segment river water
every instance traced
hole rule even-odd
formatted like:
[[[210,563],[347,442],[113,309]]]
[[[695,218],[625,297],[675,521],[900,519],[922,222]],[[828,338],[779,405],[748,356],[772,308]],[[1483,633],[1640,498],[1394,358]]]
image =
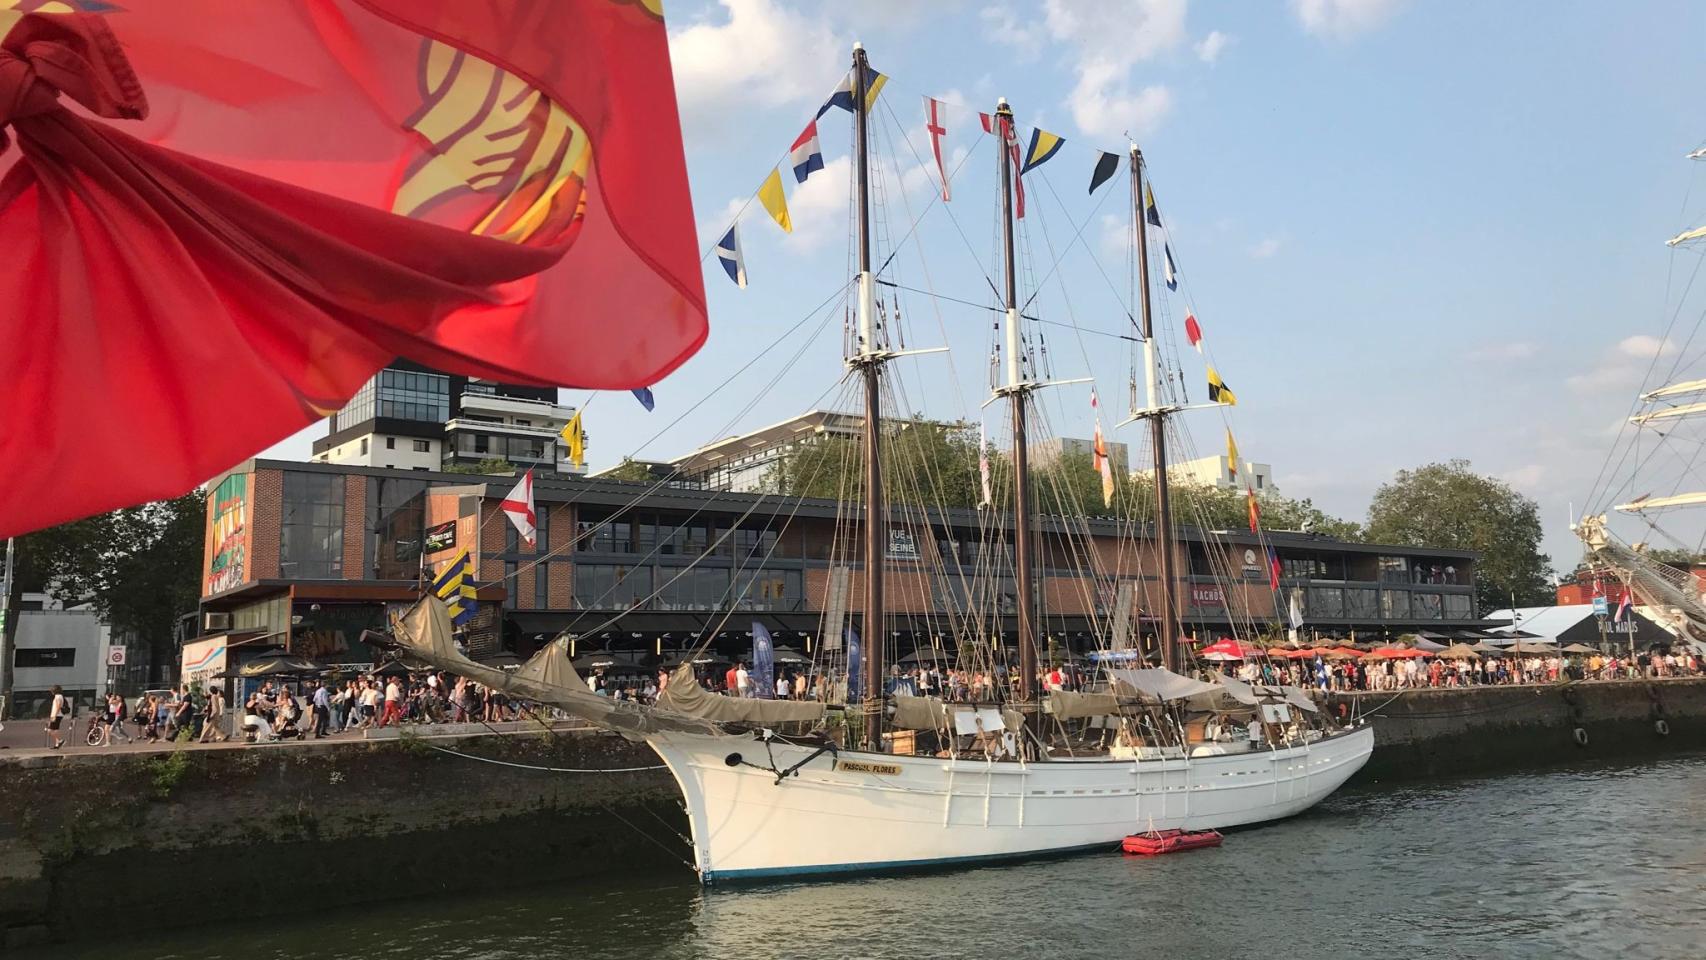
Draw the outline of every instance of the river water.
[[[1671,958],[1706,954],[1706,756],[1637,765],[1570,768],[1496,777],[1343,791],[1312,812],[1280,824],[1233,832],[1222,848],[1150,859],[1099,855],[913,876],[704,890],[686,875],[604,886],[549,887],[333,912],[307,920],[267,920],[123,943],[54,950],[55,958],[230,960],[422,960],[762,958],[1169,958],[1529,958]]]

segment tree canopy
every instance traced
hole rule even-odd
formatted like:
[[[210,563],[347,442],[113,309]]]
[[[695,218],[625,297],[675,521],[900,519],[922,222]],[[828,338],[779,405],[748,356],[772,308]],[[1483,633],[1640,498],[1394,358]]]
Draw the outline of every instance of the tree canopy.
[[[966,508],[975,507],[981,498],[978,435],[969,426],[945,425],[914,418],[891,430],[883,449],[885,491],[891,503]],[[1154,514],[1154,487],[1147,480],[1114,473],[1114,496],[1104,505],[1101,479],[1088,452],[1065,452],[1031,469],[1036,512],[1048,514],[1146,520]],[[803,442],[771,466],[764,489],[785,495],[841,499],[859,498],[863,487],[863,451],[857,438],[822,434]],[[1248,502],[1244,491],[1175,479],[1170,488],[1175,522],[1215,529],[1243,529],[1248,525]],[[1329,515],[1306,500],[1294,500],[1269,493],[1257,496],[1263,525],[1270,529],[1309,530],[1345,539],[1359,539],[1360,525]],[[991,447],[984,451],[990,462],[992,498],[999,509],[1010,508],[1012,464],[1008,455]]]
[[[19,539],[15,592],[50,590],[68,605],[87,603],[117,632],[132,633],[149,645],[157,657],[171,657],[176,619],[198,607],[206,521],[204,494],[198,490],[172,500],[154,502],[91,517],[36,532]]]
[[[1473,550],[1482,555],[1477,565],[1477,594],[1482,609],[1498,609],[1511,605],[1542,605],[1554,602],[1549,557],[1539,551],[1542,533],[1537,504],[1498,479],[1475,474],[1466,460],[1456,459],[1400,472],[1377,490],[1370,505],[1367,535],[1373,542]]]

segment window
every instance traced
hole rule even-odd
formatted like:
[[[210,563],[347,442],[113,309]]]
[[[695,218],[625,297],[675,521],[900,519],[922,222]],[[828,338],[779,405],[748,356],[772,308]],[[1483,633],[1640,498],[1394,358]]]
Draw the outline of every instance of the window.
[[[378,556],[366,558],[381,580],[413,580],[419,575],[422,543],[425,524],[425,493],[429,484],[419,480],[381,477],[370,481],[371,494],[366,509],[366,537],[371,544],[376,535]]]
[[[1311,617],[1320,617],[1340,618],[1345,615],[1343,591],[1335,587],[1309,587],[1306,608]]]
[[[548,552],[550,541],[550,506],[546,504],[538,504],[536,510],[536,529],[535,533],[536,551],[540,553]],[[539,575],[543,576],[543,570]]]
[[[800,609],[804,602],[802,570],[765,571],[759,570],[748,570],[737,573],[734,588],[737,604],[741,609],[782,611]]]
[[[1255,483],[1255,487],[1258,489],[1264,489],[1265,485],[1265,476],[1258,474],[1254,477]]]
[[[1445,618],[1456,620],[1473,619],[1473,608],[1472,599],[1469,595],[1459,594],[1446,594],[1444,598],[1444,604]]]
[[[1392,590],[1381,590],[1381,607],[1382,617],[1388,619],[1408,619],[1410,615],[1410,596],[1406,591]]]
[[[534,596],[534,609],[540,610],[549,609],[549,573],[550,561],[538,563],[534,570],[535,585]],[[545,543],[542,525],[540,543]],[[543,522],[545,514],[542,510],[539,518]]]
[[[386,369],[378,376],[377,415],[383,417],[442,423],[449,418],[449,379],[446,375]]]
[[[629,553],[634,551],[631,540],[633,524],[627,520],[604,520],[587,518],[578,523],[580,537],[577,548],[585,552],[604,553]]]
[[[395,437],[385,437],[386,449],[395,449]]]
[[[505,610],[514,610],[518,608],[518,598],[516,594],[516,584],[517,562],[507,560],[504,564],[504,584],[507,589],[503,605]],[[512,541],[516,531],[511,524],[509,528]]]
[[[1282,558],[1283,577],[1290,579],[1326,579],[1326,568],[1324,563],[1317,558],[1310,557],[1306,558]]]
[[[661,592],[658,601],[658,608],[669,610],[716,610],[727,605],[730,585],[730,570],[723,568],[696,567],[689,569],[663,568],[659,572]]]
[[[280,533],[280,575],[288,579],[342,579],[345,478],[341,475],[286,471],[283,476]]]
[[[1376,619],[1379,615],[1379,606],[1376,590],[1371,588],[1345,588],[1343,592],[1344,606],[1344,617],[1356,619]]]
[[[74,666],[76,648],[18,648],[14,656],[14,666],[20,668],[68,668]]]
[[[608,564],[574,563],[573,606],[582,609],[629,609],[641,605],[652,591],[653,570],[649,567]]]
[[[483,454],[488,452],[488,436],[483,434],[477,434],[473,436],[473,446],[474,452]]]
[[[369,449],[369,443],[368,438],[364,437],[359,440],[359,454],[364,455],[368,453]]]
[[[413,441],[413,448],[415,452],[422,453],[430,453],[432,449],[431,441],[427,440],[417,439]]]
[[[1410,563],[1406,557],[1382,556],[1378,559],[1379,576],[1380,582],[1395,583],[1405,583],[1410,581]]]
[[[1442,595],[1435,593],[1415,593],[1412,599],[1412,614],[1417,619],[1441,619],[1443,615]]]

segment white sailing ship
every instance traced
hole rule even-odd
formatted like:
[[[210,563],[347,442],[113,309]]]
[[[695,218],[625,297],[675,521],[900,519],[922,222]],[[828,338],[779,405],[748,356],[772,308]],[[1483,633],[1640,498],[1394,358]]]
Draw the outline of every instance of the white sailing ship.
[[[1141,666],[1141,639],[1131,641],[1136,611],[1127,584],[1100,645],[1111,657],[1093,681],[1079,690],[1039,689],[1038,609],[1018,601],[1016,637],[968,638],[959,648],[989,658],[992,645],[1016,653],[1015,685],[989,692],[987,702],[960,703],[888,689],[882,641],[861,646],[858,683],[828,703],[734,698],[705,691],[684,663],[653,706],[592,695],[567,666],[565,639],[555,642],[515,675],[475,665],[456,653],[442,604],[428,597],[396,625],[395,635],[414,654],[444,668],[546,703],[651,745],[667,765],[684,795],[696,863],[704,882],[924,867],[1106,848],[1138,830],[1230,828],[1290,817],[1322,801],[1362,767],[1373,749],[1373,730],[1365,724],[1342,725],[1297,687],[1260,687],[1221,676],[1189,677],[1179,615],[1166,460],[1169,419],[1189,405],[1169,399],[1157,351],[1150,299],[1143,156],[1134,144],[1128,155],[1144,373],[1147,403],[1132,413],[1148,427],[1153,457],[1153,522],[1143,526],[1159,544],[1158,600],[1150,606],[1162,667]],[[861,516],[848,519],[863,552],[859,615],[827,614],[823,635],[837,638],[850,622],[883,636],[886,540],[893,513],[884,498],[882,415],[885,364],[907,351],[893,349],[878,317],[878,278],[871,251],[867,90],[875,75],[857,47],[850,76],[857,186],[856,326],[847,362],[861,384],[865,408]],[[1027,367],[1014,249],[1014,152],[999,148],[1004,262],[1004,382],[994,391],[1012,410],[1012,528],[1018,598],[1033,598],[1037,548],[1026,448],[1032,393],[1051,384]],[[999,138],[1011,143],[1012,115],[1004,100],[993,115]],[[986,611],[966,610],[961,623],[986,620]]]

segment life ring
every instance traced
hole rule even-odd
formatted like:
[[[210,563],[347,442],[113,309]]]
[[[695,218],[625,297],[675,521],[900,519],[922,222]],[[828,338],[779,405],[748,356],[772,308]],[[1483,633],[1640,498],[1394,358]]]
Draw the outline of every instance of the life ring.
[[[1660,718],[1654,721],[1654,732],[1661,737],[1668,736],[1670,731],[1667,720]]]
[[[1586,747],[1589,741],[1587,731],[1582,727],[1578,726],[1573,729],[1572,736],[1574,740],[1579,747]]]

